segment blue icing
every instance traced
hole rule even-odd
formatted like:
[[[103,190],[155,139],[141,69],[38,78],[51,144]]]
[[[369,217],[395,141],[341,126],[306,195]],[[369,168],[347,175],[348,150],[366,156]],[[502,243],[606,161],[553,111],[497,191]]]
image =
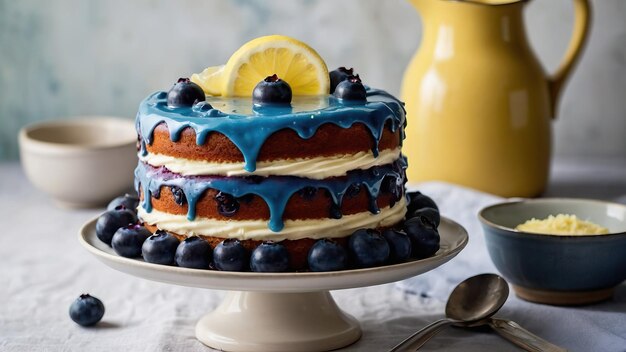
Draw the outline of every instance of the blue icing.
[[[281,231],[284,226],[282,217],[288,201],[293,194],[308,187],[319,189],[326,189],[333,201],[330,211],[333,218],[341,218],[340,208],[344,196],[349,187],[354,184],[366,189],[370,200],[370,211],[377,214],[379,210],[376,201],[381,190],[381,185],[385,177],[394,177],[397,184],[405,181],[406,158],[402,157],[394,163],[376,167],[366,170],[355,170],[348,172],[348,176],[318,180],[288,176],[275,176],[267,178],[240,177],[182,176],[171,172],[163,167],[155,168],[140,162],[135,171],[135,187],[139,191],[140,186],[143,196],[142,205],[147,212],[152,212],[152,196],[159,193],[161,186],[175,186],[181,188],[188,202],[188,212],[187,217],[190,221],[196,218],[196,203],[207,189],[215,189],[238,198],[250,194],[259,195],[267,204],[270,211],[269,229],[275,232]]]
[[[140,104],[137,120],[137,127],[143,143],[141,153],[145,154],[145,144],[151,144],[153,140],[153,133],[156,126],[163,122],[167,124],[171,141],[179,141],[181,132],[187,127],[193,128],[196,134],[196,144],[203,145],[209,133],[214,132],[222,133],[236,145],[244,157],[245,171],[255,172],[257,159],[262,146],[269,136],[282,129],[291,129],[304,139],[311,138],[320,126],[330,123],[346,129],[357,123],[362,123],[369,129],[374,142],[372,150],[374,156],[378,155],[378,143],[386,124],[389,122],[392,133],[401,128],[401,141],[404,137],[405,113],[404,104],[383,90],[367,89],[368,102],[351,102],[343,101],[332,96],[306,97],[295,97],[291,105],[253,106],[250,98],[229,98],[207,97],[207,102],[212,108],[206,105],[190,107],[171,108],[166,105],[166,92],[157,92],[151,95]]]

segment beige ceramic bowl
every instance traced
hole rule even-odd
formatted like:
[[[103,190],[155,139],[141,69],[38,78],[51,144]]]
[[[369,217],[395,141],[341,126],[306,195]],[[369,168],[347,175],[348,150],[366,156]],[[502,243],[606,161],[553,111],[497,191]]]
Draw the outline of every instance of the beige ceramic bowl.
[[[19,134],[20,157],[26,175],[35,186],[51,196],[59,204],[69,207],[94,207],[105,203],[131,189],[133,180],[133,171],[137,163],[136,148],[136,134],[133,122],[129,119],[95,116],[85,116],[76,119],[35,123],[22,128]]]

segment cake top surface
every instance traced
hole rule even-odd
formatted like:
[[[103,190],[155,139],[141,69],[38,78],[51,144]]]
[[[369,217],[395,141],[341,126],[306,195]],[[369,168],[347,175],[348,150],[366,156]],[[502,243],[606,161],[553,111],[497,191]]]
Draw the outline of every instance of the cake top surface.
[[[223,121],[214,118],[222,118],[233,120],[244,118],[259,117],[265,118],[274,117],[309,118],[310,114],[335,114],[350,113],[356,110],[372,111],[380,108],[381,103],[393,110],[391,112],[404,118],[404,112],[403,103],[392,95],[383,90],[367,88],[367,99],[363,101],[348,101],[336,98],[332,95],[304,96],[295,96],[290,104],[270,104],[264,105],[254,104],[249,97],[226,97],[206,95],[206,101],[197,103],[191,106],[172,107],[167,104],[167,92],[163,91],[156,92],[147,97],[140,105],[139,110],[140,117],[155,114],[175,120],[192,120],[196,123],[210,124]]]

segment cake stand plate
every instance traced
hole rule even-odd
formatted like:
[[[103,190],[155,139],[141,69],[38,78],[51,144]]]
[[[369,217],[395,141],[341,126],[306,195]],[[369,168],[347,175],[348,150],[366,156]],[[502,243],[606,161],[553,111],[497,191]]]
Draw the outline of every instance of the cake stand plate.
[[[445,263],[457,255],[467,245],[468,235],[464,228],[451,220],[442,217],[439,231],[441,238],[440,249],[433,257],[404,263],[373,268],[348,270],[333,272],[271,273],[227,272],[193,269],[147,263],[140,259],[130,259],[119,256],[108,246],[100,241],[95,234],[96,219],[89,221],[80,229],[79,241],[87,250],[111,268],[142,278],[172,284],[230,291],[217,309],[201,318],[196,327],[196,337],[207,346],[226,351],[326,351],[343,347],[353,343],[360,338],[361,332],[358,322],[352,317],[340,310],[328,291],[382,284],[413,277],[431,270]]]

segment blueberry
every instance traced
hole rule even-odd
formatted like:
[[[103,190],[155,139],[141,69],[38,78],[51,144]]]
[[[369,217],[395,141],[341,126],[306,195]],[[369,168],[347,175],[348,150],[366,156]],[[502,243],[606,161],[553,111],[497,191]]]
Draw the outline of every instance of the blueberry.
[[[162,230],[158,230],[155,234],[147,238],[142,245],[142,256],[146,262],[158,264],[170,265],[174,264],[176,251],[179,244],[179,240],[171,234]]]
[[[274,75],[266,77],[263,81],[259,82],[255,87],[252,94],[254,104],[289,104],[292,99],[292,90],[288,83],[281,79],[275,74]]]
[[[266,241],[257,246],[252,253],[250,261],[250,267],[253,272],[283,272],[289,270],[289,254],[285,246],[279,243],[271,241]]]
[[[156,199],[160,199],[161,191],[161,187],[159,187],[152,191],[151,190],[151,194],[152,198]]]
[[[220,214],[227,217],[231,217],[235,215],[239,209],[240,205],[238,201],[231,195],[220,191],[214,198],[218,204],[217,209]]]
[[[406,261],[410,258],[411,252],[411,241],[407,234],[402,231],[397,230],[393,229],[388,229],[383,232],[383,236],[387,241],[389,245],[390,249],[390,262],[397,263]]]
[[[173,194],[176,205],[177,203],[179,206],[183,206],[186,202],[186,197],[184,192],[180,187],[174,186],[170,186],[171,193]]]
[[[341,208],[338,204],[333,201],[331,201],[331,204],[329,208],[329,217],[333,219],[341,219],[343,215],[341,209]]]
[[[351,76],[340,82],[335,89],[333,95],[338,98],[343,100],[354,101],[365,101],[367,98],[367,94],[365,88],[362,83],[358,75],[356,76]]]
[[[391,195],[389,207],[393,207],[396,203],[398,201],[402,198],[404,189],[402,179],[397,177],[388,175],[384,177],[383,181],[380,188],[381,192],[388,193]]]
[[[213,260],[216,269],[224,271],[248,271],[250,254],[248,252],[243,246],[239,240],[235,239],[226,239],[216,246],[213,251]]]
[[[440,214],[438,210],[434,208],[429,207],[425,207],[411,212],[407,211],[406,219],[417,217],[422,217],[425,219],[421,219],[425,222],[429,222],[432,227],[437,228],[440,223]]]
[[[348,260],[348,256],[345,249],[335,241],[327,239],[322,239],[315,242],[308,252],[308,264],[311,271],[319,272],[320,271],[334,271],[346,269]]]
[[[357,196],[360,192],[361,188],[360,184],[351,184],[346,191],[345,194],[348,198],[353,198]]]
[[[178,246],[175,253],[175,261],[177,265],[181,267],[201,269],[208,269],[210,266],[212,255],[212,249],[209,243],[205,240],[196,236],[195,236],[184,239]]]
[[[189,78],[180,78],[169,91],[167,94],[167,105],[172,108],[185,107],[190,107],[198,102],[205,101],[206,97],[204,92],[200,86],[190,81]]]
[[[308,186],[310,187],[305,187],[299,190],[298,193],[303,199],[307,200],[311,200],[315,197],[317,192],[317,188]]]
[[[135,195],[125,194],[125,195],[117,197],[110,202],[107,207],[107,211],[115,210],[119,206],[123,206],[127,209],[136,212],[139,202],[139,198]]]
[[[103,304],[99,299],[88,294],[82,294],[70,305],[69,314],[73,321],[82,326],[90,326],[94,325],[101,320],[105,312],[105,308]]]
[[[340,67],[335,70],[334,70],[329,73],[330,83],[330,89],[329,93],[332,94],[335,90],[338,84],[354,74],[353,70],[352,68],[348,69],[345,67]]]
[[[130,210],[122,207],[118,207],[114,210],[107,211],[98,218],[96,225],[96,232],[97,236],[100,240],[108,245],[111,245],[111,241],[113,236],[118,229],[122,227],[137,223],[138,220],[136,214]]]
[[[435,202],[429,197],[425,195],[418,191],[414,192],[410,192],[406,194],[409,196],[409,205],[407,206],[409,213],[413,213],[419,209],[429,207],[434,209],[439,210]]]
[[[145,240],[153,234],[143,226],[136,224],[127,226],[119,228],[112,237],[111,245],[116,253],[121,256],[131,258],[140,257],[142,253],[142,246]]]
[[[352,260],[357,267],[371,267],[383,265],[389,258],[390,254],[390,249],[389,245],[383,236],[377,230],[371,229],[359,229],[352,234],[349,239],[348,247]]]
[[[205,101],[201,101],[194,104],[192,108],[195,111],[202,112],[206,112],[213,109],[212,105],[209,103]]]
[[[432,256],[439,250],[440,238],[438,231],[433,226],[433,224],[428,221],[423,217],[414,217],[404,222],[404,230],[410,238],[412,247],[412,256],[418,258],[424,258]]]

